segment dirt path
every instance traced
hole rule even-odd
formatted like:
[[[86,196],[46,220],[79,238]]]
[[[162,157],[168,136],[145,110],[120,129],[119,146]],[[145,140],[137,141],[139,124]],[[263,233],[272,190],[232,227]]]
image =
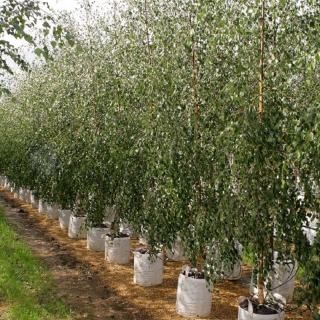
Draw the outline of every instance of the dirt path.
[[[141,287],[133,283],[133,256],[128,265],[112,265],[104,261],[104,252],[92,252],[86,249],[86,240],[75,240],[68,238],[66,230],[61,230],[57,220],[48,220],[44,214],[40,214],[22,201],[14,197],[11,193],[0,186],[0,206],[3,207],[9,220],[15,227],[31,250],[44,260],[50,268],[54,279],[56,283],[55,294],[58,298],[62,299],[72,311],[73,320],[84,319],[89,319],[149,320],[184,319],[175,313],[175,306],[177,282],[179,273],[184,262],[164,262],[164,280],[162,285],[155,287]],[[248,296],[251,269],[244,265],[242,281],[227,281],[217,286],[214,295],[211,316],[205,319],[231,320],[237,319],[237,304],[239,296]],[[308,319],[300,316],[296,313],[286,313],[286,319]],[[139,246],[138,241],[131,239],[133,248]],[[294,308],[294,304],[287,307],[291,309]]]
[[[22,201],[13,197],[10,193],[1,188],[0,193],[0,206],[4,208],[8,219],[14,226],[34,253],[43,259],[47,264],[52,272],[53,277],[56,283],[55,293],[57,297],[65,301],[73,312],[73,319],[124,319],[139,319],[137,313],[142,313],[147,316],[147,312],[137,309],[128,302],[125,298],[120,296],[110,288],[106,282],[100,277],[99,272],[95,267],[95,259],[82,258],[86,255],[93,256],[91,252],[86,250],[83,245],[84,240],[72,241],[69,238],[70,244],[65,243],[66,237],[55,237],[57,233],[50,231],[50,223],[57,227],[57,221],[46,221],[45,216],[40,214]],[[61,230],[57,229],[58,232],[65,233]]]

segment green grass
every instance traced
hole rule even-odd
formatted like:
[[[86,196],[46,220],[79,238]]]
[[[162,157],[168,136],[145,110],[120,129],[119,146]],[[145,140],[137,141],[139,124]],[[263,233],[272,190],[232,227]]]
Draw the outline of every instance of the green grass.
[[[3,210],[0,207],[0,296],[1,306],[7,310],[4,315],[0,315],[0,319],[29,320],[46,320],[61,319],[59,320],[71,319],[70,312],[61,300],[57,299],[52,293],[53,281],[48,270],[42,261],[33,254],[22,242],[19,237],[13,230],[5,217]]]
[[[246,248],[244,248],[243,253],[243,259],[242,259],[244,264],[246,264],[250,266],[252,266],[254,265],[254,261],[255,257],[254,258],[254,253],[250,245]]]

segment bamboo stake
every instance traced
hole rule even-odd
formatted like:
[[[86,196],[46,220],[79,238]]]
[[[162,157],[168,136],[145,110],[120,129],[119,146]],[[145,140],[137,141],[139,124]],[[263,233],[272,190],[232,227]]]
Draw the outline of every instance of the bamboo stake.
[[[194,34],[195,32],[193,26],[192,14],[190,11],[189,20],[190,27],[191,49],[191,61],[192,75],[191,73],[192,81],[193,94],[194,104],[195,128],[195,142],[196,150],[195,155],[196,159],[199,157],[198,142],[199,127],[198,123],[199,119],[199,107],[197,101],[197,86],[196,63],[196,56],[195,43]],[[201,212],[199,212],[199,208],[201,205],[201,178],[199,177],[195,199],[196,199],[195,205],[197,211],[196,214],[195,219]],[[203,266],[203,259],[202,255],[198,254],[196,262],[196,266],[199,271],[201,271]]]
[[[150,40],[150,35],[148,23],[149,23],[147,3],[147,0],[144,0],[144,12],[145,16],[146,30],[146,39],[147,43],[148,57],[149,58],[148,63],[150,67],[152,64],[151,53],[152,55]],[[151,113],[152,109],[152,104],[151,103],[149,109]],[[148,77],[149,79],[149,76]]]
[[[121,112],[121,105],[120,98],[119,85],[119,81],[117,81],[117,89],[116,91],[117,95],[118,111],[118,115],[120,118]]]
[[[121,102],[120,95],[119,72],[119,62],[117,57],[116,59],[116,79],[117,77],[116,85],[117,107],[118,105],[118,117],[120,117],[121,113]],[[115,49],[117,52],[118,48],[118,35],[116,31],[115,30],[114,36],[115,35]],[[114,12],[116,11],[116,2],[114,2]],[[116,20],[116,15],[114,14],[114,24]]]
[[[198,125],[199,111],[199,107],[197,103],[197,81],[195,67],[195,53],[194,40],[192,20],[192,16],[190,13],[190,23],[191,43],[191,56],[192,76],[192,85],[194,92],[194,107],[196,122],[196,136],[198,132]]]
[[[266,2],[262,1],[261,8],[261,18],[260,22],[261,26],[261,50],[260,55],[261,53],[260,62],[260,70],[259,93],[259,115],[260,119],[261,119],[264,106],[263,93],[264,68],[264,54],[265,36],[264,32],[265,22],[265,3]],[[263,252],[260,252],[259,258],[259,262],[258,285],[258,296],[259,304],[263,304],[265,303],[264,292],[264,286],[263,279],[261,273],[263,271],[264,263],[264,256]]]
[[[148,25],[148,21],[147,6],[147,0],[145,0],[144,3],[145,14],[146,28],[146,34],[147,44],[149,59],[149,65],[153,64],[152,63],[151,58],[151,53],[150,38]]]
[[[260,55],[261,53],[260,62],[260,71],[259,90],[259,117],[261,118],[264,106],[263,94],[263,90],[264,70],[264,56],[265,36],[264,32],[265,22],[265,5],[264,1],[262,1],[262,5],[261,20],[260,19],[261,27],[261,50]]]
[[[263,252],[261,252],[259,258],[259,265],[258,282],[258,296],[259,304],[263,304],[265,303],[264,294],[264,285],[261,273],[263,269],[264,265],[264,257]]]
[[[93,52],[93,47],[91,39],[92,39],[91,34],[90,21],[88,13],[88,6],[86,9],[86,20],[88,33],[90,50],[91,66],[91,71],[93,78],[95,73],[94,69]],[[96,87],[94,78],[92,84],[92,89],[94,97],[93,100],[92,104],[93,108],[94,124],[94,128],[95,134],[96,136],[98,132],[97,119],[97,106],[95,97],[96,91]]]

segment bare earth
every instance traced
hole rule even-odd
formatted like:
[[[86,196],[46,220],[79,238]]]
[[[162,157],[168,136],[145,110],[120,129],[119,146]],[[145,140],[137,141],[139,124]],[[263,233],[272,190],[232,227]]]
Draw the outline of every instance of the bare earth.
[[[175,309],[176,291],[179,273],[186,262],[164,262],[164,277],[162,285],[154,287],[141,287],[133,283],[133,254],[128,265],[110,265],[104,259],[104,252],[92,252],[86,249],[86,240],[75,240],[68,237],[67,230],[60,230],[58,220],[50,220],[26,203],[16,198],[8,191],[0,185],[0,206],[3,207],[9,220],[16,229],[33,252],[44,260],[50,269],[56,284],[53,289],[56,296],[64,301],[72,311],[72,319],[109,320],[109,319],[128,320],[176,320],[184,318],[176,314]],[[243,266],[243,275],[240,281],[226,281],[217,285],[213,294],[213,302],[211,315],[205,319],[226,320],[237,320],[237,312],[238,296],[249,296],[249,285],[251,270],[250,266]],[[295,310],[286,312],[286,319],[310,319],[310,314],[306,313],[302,317],[297,311],[294,303],[287,305],[287,310]],[[130,240],[133,248],[140,246],[137,240]],[[5,308],[0,301],[0,317]]]

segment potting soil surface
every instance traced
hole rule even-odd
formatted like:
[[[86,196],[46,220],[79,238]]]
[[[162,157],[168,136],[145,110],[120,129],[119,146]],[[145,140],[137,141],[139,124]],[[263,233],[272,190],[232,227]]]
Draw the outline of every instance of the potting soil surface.
[[[142,287],[133,283],[133,253],[128,264],[124,265],[113,265],[106,262],[104,252],[92,252],[87,249],[86,239],[70,239],[66,230],[60,229],[58,220],[48,220],[45,214],[41,214],[23,201],[14,197],[12,193],[0,185],[0,206],[4,208],[7,217],[24,241],[36,255],[46,262],[52,273],[55,282],[54,293],[56,297],[62,299],[72,311],[72,319],[107,320],[111,319],[126,320],[171,320],[185,319],[175,312],[176,293],[179,274],[187,261],[174,262],[164,259],[164,267],[163,284],[155,287]],[[249,296],[249,289],[251,273],[251,267],[244,264],[241,279],[236,281],[226,281],[217,283],[214,289],[212,301],[212,310],[210,316],[204,319],[227,320],[237,320],[238,304],[238,297],[243,296]],[[294,302],[286,305],[286,314],[285,319],[310,319],[310,313],[304,311],[301,315]],[[137,239],[132,239],[131,243],[132,249],[141,247]],[[7,309],[0,304],[0,316]]]

